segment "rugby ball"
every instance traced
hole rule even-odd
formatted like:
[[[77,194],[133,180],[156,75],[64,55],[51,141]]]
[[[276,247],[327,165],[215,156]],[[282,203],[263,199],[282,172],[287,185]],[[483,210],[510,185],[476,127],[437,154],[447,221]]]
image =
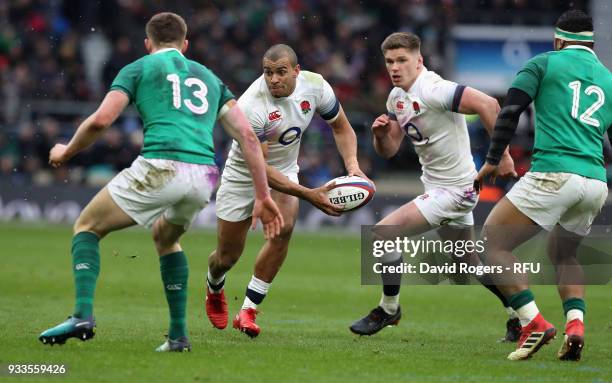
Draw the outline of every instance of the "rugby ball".
[[[329,181],[326,185],[333,183],[335,183],[334,187],[326,193],[331,203],[338,206],[343,212],[351,211],[359,208],[367,204],[373,197],[375,193],[374,185],[368,181],[358,176],[342,176]]]

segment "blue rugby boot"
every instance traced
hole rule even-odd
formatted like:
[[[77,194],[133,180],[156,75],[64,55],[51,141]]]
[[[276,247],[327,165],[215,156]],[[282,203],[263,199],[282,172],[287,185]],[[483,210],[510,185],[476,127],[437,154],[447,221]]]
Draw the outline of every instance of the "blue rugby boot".
[[[95,334],[96,326],[95,320],[93,316],[83,319],[72,316],[71,315],[67,320],[52,328],[45,330],[40,334],[39,339],[43,344],[48,344],[52,345],[57,344],[64,344],[68,338],[77,338],[83,341],[93,338]]]
[[[192,347],[187,337],[183,336],[175,340],[170,339],[168,338],[165,343],[156,348],[155,352],[185,352],[183,351],[191,352]]]

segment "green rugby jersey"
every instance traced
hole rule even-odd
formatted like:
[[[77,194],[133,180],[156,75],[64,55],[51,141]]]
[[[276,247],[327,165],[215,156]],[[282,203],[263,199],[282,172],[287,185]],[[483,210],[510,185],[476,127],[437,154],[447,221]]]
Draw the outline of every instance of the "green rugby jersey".
[[[161,50],[143,57],[124,67],[113,81],[110,89],[123,91],[135,105],[143,121],[144,129],[144,142],[141,155],[146,159],[169,159],[190,163],[214,165],[213,129],[216,122],[218,113],[225,103],[234,98],[233,94],[208,68],[183,56],[177,49],[170,48]]]
[[[535,139],[531,172],[566,172],[606,181],[606,175],[603,156],[603,136],[612,123],[612,77],[611,73],[598,59],[594,52],[586,47],[575,45],[560,50],[543,53],[529,60],[519,72],[511,86],[527,93],[534,101],[536,114]]]

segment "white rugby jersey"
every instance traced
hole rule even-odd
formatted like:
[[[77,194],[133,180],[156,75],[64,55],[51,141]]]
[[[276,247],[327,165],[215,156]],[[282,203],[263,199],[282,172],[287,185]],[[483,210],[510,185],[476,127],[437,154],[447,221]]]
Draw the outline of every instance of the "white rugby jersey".
[[[296,86],[292,94],[287,97],[276,98],[271,95],[268,89],[263,75],[254,82],[238,100],[238,104],[247,117],[254,131],[261,142],[268,141],[268,152],[267,163],[285,174],[296,173],[300,170],[297,161],[301,138],[316,112],[320,114],[322,118],[329,122],[333,122],[339,113],[339,103],[329,83],[319,74],[301,70],[296,80]],[[223,178],[230,181],[248,183],[252,182],[250,173],[238,142],[234,140],[228,156],[223,174]]]
[[[403,132],[412,142],[418,155],[423,172],[421,179],[423,183],[442,186],[464,186],[471,185],[476,174],[477,174],[471,153],[469,137],[464,115],[457,113],[462,94],[465,87],[443,79],[434,72],[428,71],[424,66],[422,71],[408,92],[396,86],[390,93],[387,102],[387,110],[391,120],[397,120]]]

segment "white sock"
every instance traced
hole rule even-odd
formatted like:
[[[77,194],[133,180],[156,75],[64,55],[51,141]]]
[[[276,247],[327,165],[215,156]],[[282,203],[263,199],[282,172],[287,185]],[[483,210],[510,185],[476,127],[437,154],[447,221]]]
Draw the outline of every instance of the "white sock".
[[[539,311],[535,302],[536,301],[531,301],[516,310],[522,327],[526,326],[538,315]]]
[[[253,302],[252,302],[246,295],[241,308],[242,310],[251,308],[253,309],[257,309],[258,305]]]
[[[214,294],[218,293],[224,288],[222,287],[218,290],[213,290],[210,286],[210,284],[217,285],[218,285],[225,280],[225,275],[224,273],[221,277],[217,278],[212,277],[210,270],[208,270],[207,275],[207,286],[209,291]]]
[[[519,317],[518,314],[512,307],[508,306],[509,307],[505,307],[505,309],[510,319],[518,318]]]
[[[568,323],[573,320],[578,319],[582,322],[584,322],[584,314],[582,310],[576,309],[572,309],[567,312],[566,316],[567,320],[566,323]]]
[[[379,306],[383,308],[384,311],[388,314],[392,315],[396,313],[398,309],[399,305],[399,294],[394,296],[387,296],[383,293],[380,301]]]
[[[259,279],[253,275],[247,287],[247,294],[243,303],[242,309],[246,309],[251,308],[256,309],[259,303],[256,303],[251,300],[248,295],[248,290],[251,290],[259,295],[266,296],[271,284]]]

